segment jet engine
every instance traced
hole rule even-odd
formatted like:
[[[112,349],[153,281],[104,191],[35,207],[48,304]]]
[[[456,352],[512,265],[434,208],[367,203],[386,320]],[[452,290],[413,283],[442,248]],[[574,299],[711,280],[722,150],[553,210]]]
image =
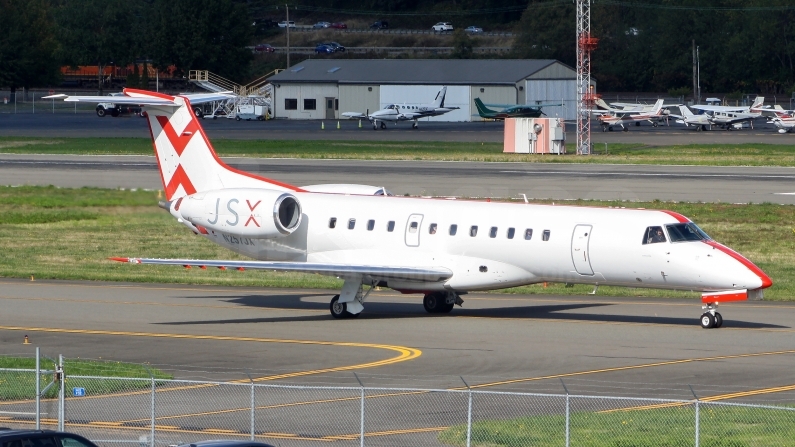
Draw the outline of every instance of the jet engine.
[[[294,195],[281,191],[265,189],[248,189],[226,189],[202,192],[189,195],[172,202],[169,209],[173,216],[193,224],[200,232],[204,229],[250,238],[265,239],[288,236],[300,226],[302,218],[302,209],[299,201]]]

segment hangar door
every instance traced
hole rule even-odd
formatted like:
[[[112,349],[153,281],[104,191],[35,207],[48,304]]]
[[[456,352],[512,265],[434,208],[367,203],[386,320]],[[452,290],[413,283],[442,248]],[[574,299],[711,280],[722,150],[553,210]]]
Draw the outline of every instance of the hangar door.
[[[544,107],[543,111],[549,118],[559,117],[568,120],[572,120],[576,119],[576,105],[577,93],[576,80],[567,79],[553,80],[532,79],[526,81],[526,104],[532,105],[538,102],[563,104],[563,106],[553,107]]]
[[[443,85],[380,85],[380,108],[382,109],[391,104],[406,105],[423,105],[432,103],[438,92],[442,89]],[[440,121],[444,122],[471,121],[470,102],[470,86],[447,86],[447,90],[444,105],[459,108],[440,116],[419,119],[421,121]]]

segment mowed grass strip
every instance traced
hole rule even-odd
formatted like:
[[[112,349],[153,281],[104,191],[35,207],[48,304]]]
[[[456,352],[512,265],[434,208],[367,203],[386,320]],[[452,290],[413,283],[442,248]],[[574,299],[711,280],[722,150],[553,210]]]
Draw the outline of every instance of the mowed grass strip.
[[[97,280],[255,286],[264,287],[340,288],[342,282],[335,278],[310,274],[206,269],[143,265],[131,265],[110,261],[109,257],[142,257],[216,259],[247,259],[195,235],[156,205],[158,199],[156,191],[130,191],[89,188],[72,189],[44,187],[0,188],[0,214],[17,213],[14,222],[0,223],[0,277]],[[605,206],[673,210],[690,217],[714,238],[745,255],[771,276],[775,285],[764,292],[768,300],[795,300],[795,206],[767,204],[702,204],[654,202],[643,203],[591,201],[570,201],[566,205]],[[508,293],[583,295],[591,291],[592,287],[583,285],[568,287],[562,284],[539,284],[503,290]],[[614,296],[698,297],[697,293],[609,287],[600,287],[599,294]],[[37,215],[51,211],[90,218],[41,222]],[[9,204],[15,194],[26,195],[29,205]],[[56,207],[53,196],[62,197],[65,207]]]
[[[151,378],[160,379],[172,379],[172,376],[156,368],[150,368],[143,365],[123,362],[82,359],[65,359],[64,366],[67,376],[66,397],[73,397],[73,388],[84,388],[87,395],[101,395],[148,388],[151,384]],[[35,370],[35,359],[31,358],[9,357],[0,356],[0,401],[9,400],[31,399],[35,398],[35,372],[4,371],[3,369],[26,369]],[[42,357],[40,365],[41,370],[55,370],[55,360]],[[52,381],[53,375],[41,375],[40,380],[40,386],[42,390]],[[46,392],[43,397],[48,398],[57,398],[57,384]],[[73,376],[93,376],[106,377],[111,379],[82,379]],[[115,378],[140,378],[143,380],[112,380]]]
[[[487,142],[406,142],[295,140],[248,140],[214,139],[212,143],[220,156],[244,156],[268,158],[345,159],[507,162],[605,164],[703,165],[718,166],[772,166],[795,167],[795,144],[734,144],[651,146],[638,143],[595,144],[593,156],[577,156],[572,152],[563,156],[502,153],[502,144]],[[71,154],[93,155],[104,154],[139,155],[153,155],[151,140],[143,138],[58,138],[0,137],[0,153]]]
[[[661,447],[694,445],[695,433],[695,410],[693,404],[681,407],[608,413],[588,412],[572,412],[570,422],[570,444],[594,447]],[[795,435],[795,411],[736,407],[702,404],[700,411],[700,445],[706,447],[739,447],[791,445]],[[478,421],[472,424],[471,446],[493,447],[560,446],[565,444],[565,416],[561,414]],[[438,440],[445,445],[466,446],[467,429],[464,423],[449,428],[439,433]]]

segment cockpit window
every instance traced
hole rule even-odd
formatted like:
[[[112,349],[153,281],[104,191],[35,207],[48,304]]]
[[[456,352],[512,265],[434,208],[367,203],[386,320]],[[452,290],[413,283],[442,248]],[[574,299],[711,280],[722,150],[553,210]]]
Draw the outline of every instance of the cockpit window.
[[[695,241],[712,239],[708,235],[695,224],[691,222],[687,223],[665,225],[671,242]]]
[[[665,235],[661,226],[651,226],[646,229],[643,240],[643,245],[650,244],[666,242],[667,240]]]

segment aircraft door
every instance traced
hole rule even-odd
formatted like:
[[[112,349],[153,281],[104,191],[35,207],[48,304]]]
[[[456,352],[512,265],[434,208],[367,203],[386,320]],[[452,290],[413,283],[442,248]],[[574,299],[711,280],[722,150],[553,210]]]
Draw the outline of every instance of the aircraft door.
[[[592,225],[576,225],[572,236],[571,253],[574,266],[577,272],[583,275],[593,275],[594,273],[590,264],[589,245],[590,236],[592,229]]]
[[[419,214],[413,214],[409,216],[409,217],[405,231],[405,242],[407,246],[411,247],[415,247],[419,246],[420,242],[420,232],[421,224],[423,219],[423,215]]]

